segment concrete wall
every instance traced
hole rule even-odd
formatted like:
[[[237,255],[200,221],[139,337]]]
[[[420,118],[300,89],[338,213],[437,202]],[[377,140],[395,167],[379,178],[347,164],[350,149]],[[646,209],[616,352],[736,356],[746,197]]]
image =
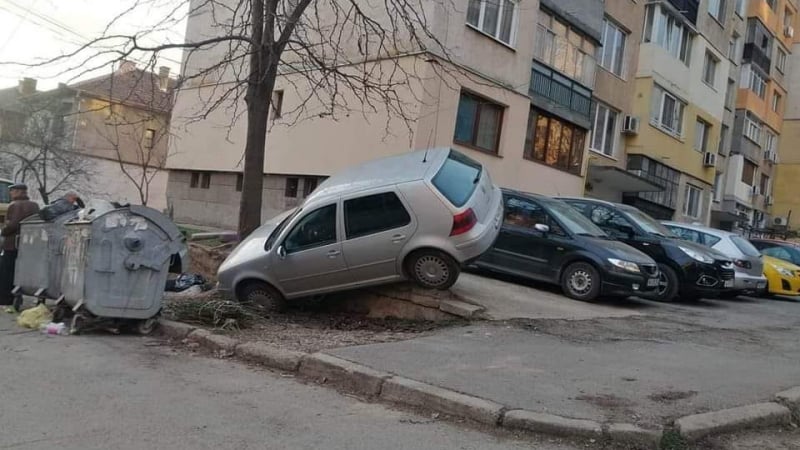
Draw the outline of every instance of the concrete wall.
[[[600,34],[602,31],[602,23],[604,12],[604,0],[540,0],[541,5],[549,9],[569,22],[574,26],[599,42],[601,39]]]
[[[79,193],[85,199],[93,198],[132,204],[142,204],[141,196],[138,188],[125,174],[120,167],[119,162],[97,158],[92,158],[92,177],[87,180]],[[147,189],[147,206],[162,211],[166,210],[167,206],[166,194],[168,173],[162,169],[156,172],[148,172],[151,179],[147,187],[141,183],[143,190]],[[140,179],[141,173],[141,166],[125,164],[126,171],[135,178]]]

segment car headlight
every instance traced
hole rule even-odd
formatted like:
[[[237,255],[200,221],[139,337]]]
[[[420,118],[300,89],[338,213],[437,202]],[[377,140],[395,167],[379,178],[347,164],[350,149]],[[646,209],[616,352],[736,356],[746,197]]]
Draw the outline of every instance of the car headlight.
[[[715,260],[709,254],[701,252],[688,248],[680,246],[680,250],[684,252],[686,255],[695,260],[701,262],[708,264],[713,264]]]
[[[782,276],[791,278],[795,276],[794,275],[793,271],[780,267],[778,267],[777,270]]]
[[[620,269],[630,272],[636,273],[640,273],[640,269],[638,264],[631,262],[617,259],[613,258],[609,258],[608,261],[610,263],[614,266]]]

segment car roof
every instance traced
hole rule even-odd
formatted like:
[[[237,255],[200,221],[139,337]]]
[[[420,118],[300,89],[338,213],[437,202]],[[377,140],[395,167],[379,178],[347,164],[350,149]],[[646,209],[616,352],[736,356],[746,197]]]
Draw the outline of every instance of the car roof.
[[[669,221],[662,221],[662,225],[680,227],[697,231],[713,235],[717,237],[724,237],[739,236],[738,234],[731,232],[717,229],[700,225],[688,224],[679,222]]]
[[[533,200],[552,200],[553,198],[545,195],[520,191],[508,188],[501,188],[502,194],[514,195],[527,198]]]
[[[423,179],[431,167],[439,167],[452,150],[448,148],[437,148],[417,151],[376,159],[358,165],[352,166],[330,177],[324,182],[308,197],[308,201],[317,201],[332,197],[336,197],[346,192],[358,192],[371,189],[419,180]]]
[[[572,200],[581,201],[589,203],[598,204],[616,208],[636,208],[626,204],[612,202],[604,200],[591,198],[570,196],[557,196],[553,198],[564,201]]]

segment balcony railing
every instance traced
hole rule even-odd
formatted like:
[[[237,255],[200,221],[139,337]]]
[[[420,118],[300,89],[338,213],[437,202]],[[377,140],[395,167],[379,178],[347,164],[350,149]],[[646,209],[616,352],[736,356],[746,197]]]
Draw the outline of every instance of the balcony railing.
[[[537,94],[546,98],[588,119],[591,112],[591,103],[592,91],[584,87],[578,83],[534,61],[532,69],[532,74],[530,88],[531,95]]]
[[[771,59],[760,47],[753,43],[746,43],[744,47],[743,56],[743,63],[747,63],[749,62],[756,65],[768,74],[770,73]]]

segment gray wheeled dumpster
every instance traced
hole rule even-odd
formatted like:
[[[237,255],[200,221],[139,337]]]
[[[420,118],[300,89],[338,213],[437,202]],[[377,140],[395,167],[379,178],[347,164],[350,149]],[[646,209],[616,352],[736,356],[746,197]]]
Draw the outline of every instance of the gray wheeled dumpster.
[[[63,271],[60,285],[63,298],[58,306],[68,305],[74,313],[71,332],[79,332],[82,325],[108,319],[137,326],[140,332],[146,334],[155,326],[155,320],[161,309],[163,293],[173,255],[182,253],[185,249],[185,239],[173,222],[157,211],[143,206],[126,206],[99,213],[95,216],[80,217],[65,224],[66,233]]]
[[[31,216],[21,222],[18,246],[20,252],[16,262],[15,281],[15,295],[27,295],[37,297],[40,301],[46,299],[58,299],[61,293],[61,278],[65,239],[65,223],[75,219],[79,213],[76,209],[60,215],[51,221],[44,221],[37,215]]]

